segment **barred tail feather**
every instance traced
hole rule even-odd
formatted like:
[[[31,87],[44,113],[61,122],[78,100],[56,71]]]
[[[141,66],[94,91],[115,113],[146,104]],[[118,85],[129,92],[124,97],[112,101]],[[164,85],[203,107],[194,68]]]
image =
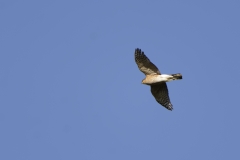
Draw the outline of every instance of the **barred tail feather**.
[[[171,75],[175,78],[173,79],[182,79],[182,75],[179,73],[175,74],[173,74]]]

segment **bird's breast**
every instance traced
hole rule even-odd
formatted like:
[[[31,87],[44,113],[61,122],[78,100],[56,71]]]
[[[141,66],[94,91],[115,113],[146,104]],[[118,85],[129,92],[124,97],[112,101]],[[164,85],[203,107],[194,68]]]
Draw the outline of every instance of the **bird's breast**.
[[[155,83],[164,82],[166,81],[160,76],[162,75],[148,75],[144,78],[146,79],[143,79],[142,83],[145,84],[150,85]]]

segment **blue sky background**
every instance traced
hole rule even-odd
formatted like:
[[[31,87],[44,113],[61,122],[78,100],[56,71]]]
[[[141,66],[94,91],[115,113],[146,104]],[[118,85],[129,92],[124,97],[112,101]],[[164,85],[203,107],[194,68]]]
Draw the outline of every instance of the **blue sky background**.
[[[240,1],[208,0],[195,1],[185,0],[126,1],[112,1],[108,0],[98,1],[81,0],[59,1],[1,0],[0,5],[0,126],[0,160],[67,160],[119,160],[128,159],[147,160],[174,160],[178,159],[187,160],[224,160],[228,159],[236,160],[240,158],[239,96],[240,66]],[[168,83],[171,101],[175,109],[171,112],[167,110],[158,104],[150,93],[150,87],[140,84],[144,76],[138,69],[134,60],[134,51],[137,47],[141,48],[162,73],[183,73],[183,80]]]

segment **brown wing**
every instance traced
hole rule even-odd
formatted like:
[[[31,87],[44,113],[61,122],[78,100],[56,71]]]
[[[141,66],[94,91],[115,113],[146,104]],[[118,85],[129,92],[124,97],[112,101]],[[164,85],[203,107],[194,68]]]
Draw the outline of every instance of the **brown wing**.
[[[152,85],[151,86],[151,92],[154,97],[155,97],[156,101],[169,110],[172,110],[173,108],[172,104],[171,104],[168,92],[168,90],[167,86],[165,82],[161,83],[159,83]]]
[[[145,52],[140,51],[142,50],[138,48],[136,49],[135,50],[135,60],[138,66],[138,67],[140,70],[141,71],[146,75],[160,74],[160,72],[156,66],[150,61],[144,53]]]

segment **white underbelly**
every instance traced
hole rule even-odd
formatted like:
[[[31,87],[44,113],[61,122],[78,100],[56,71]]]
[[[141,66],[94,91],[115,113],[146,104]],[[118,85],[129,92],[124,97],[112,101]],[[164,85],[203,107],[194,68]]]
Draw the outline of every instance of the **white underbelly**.
[[[170,77],[172,76],[169,75],[150,75],[146,77],[143,81],[144,84],[151,84],[163,82],[167,82],[170,81]]]

